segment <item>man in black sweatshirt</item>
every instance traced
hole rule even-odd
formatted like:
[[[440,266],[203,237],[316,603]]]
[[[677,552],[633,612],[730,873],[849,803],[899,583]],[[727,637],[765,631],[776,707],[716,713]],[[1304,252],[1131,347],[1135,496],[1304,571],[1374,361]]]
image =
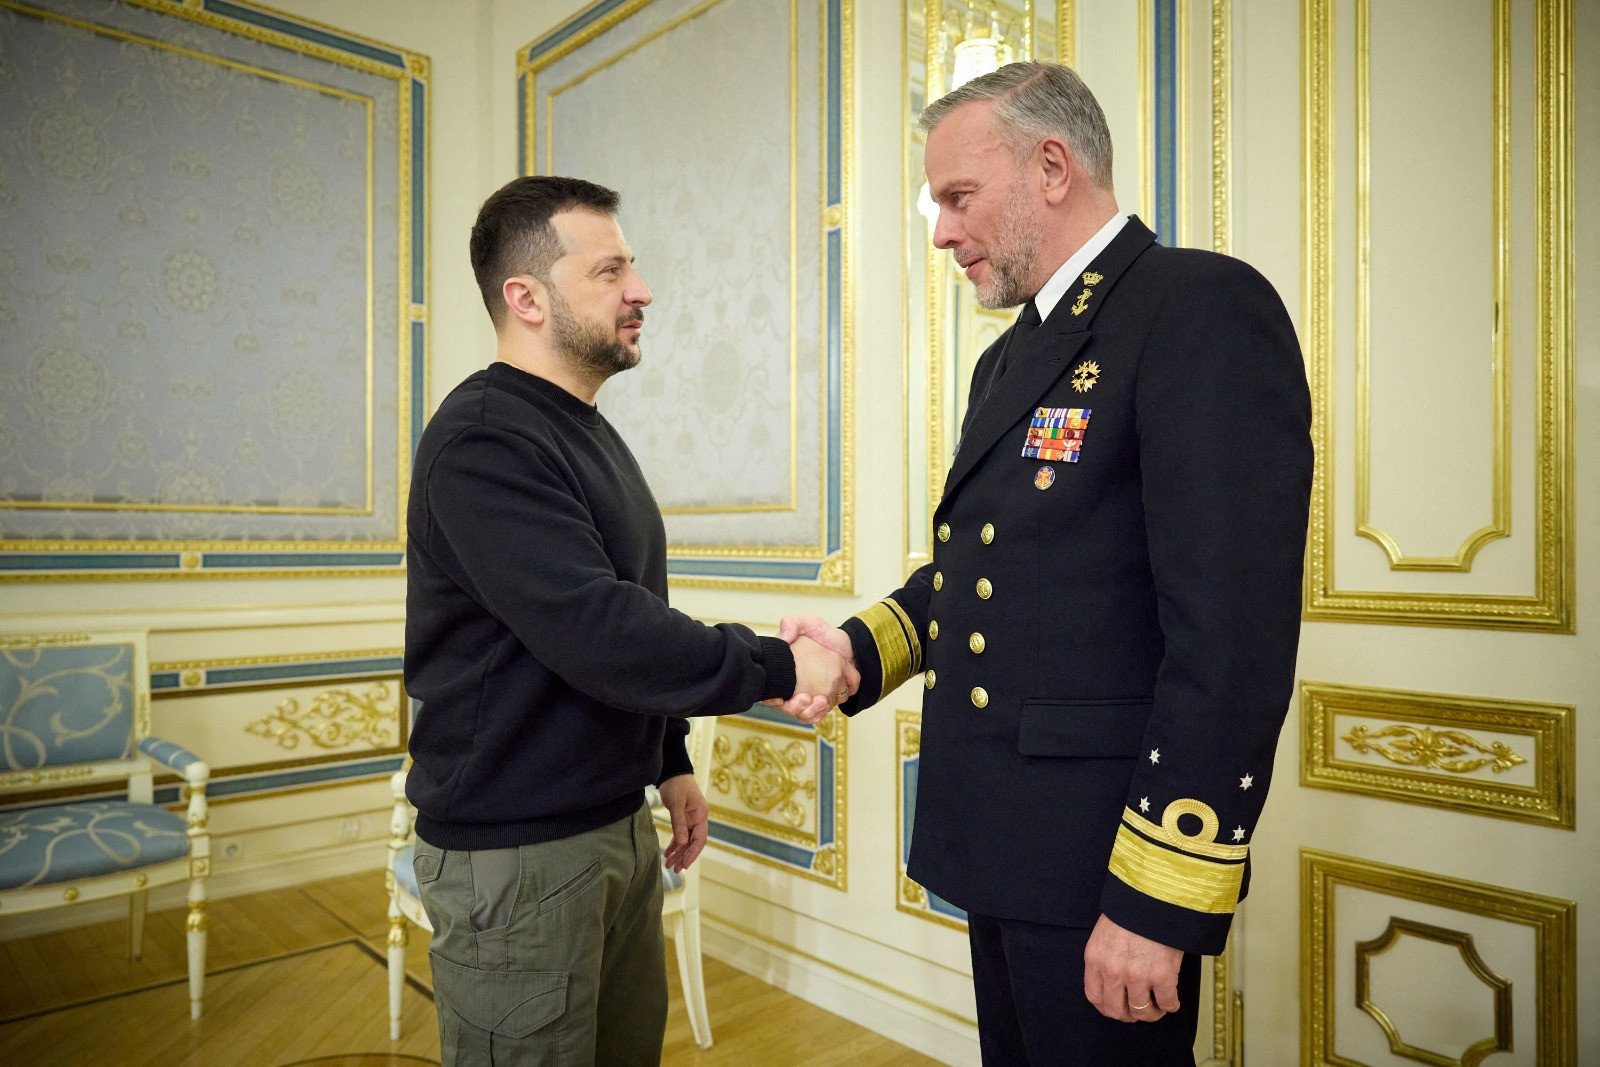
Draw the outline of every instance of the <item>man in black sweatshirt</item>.
[[[627,445],[594,405],[596,392],[612,374],[638,364],[645,306],[652,300],[616,221],[617,193],[578,179],[524,176],[499,190],[482,205],[470,242],[472,265],[497,335],[497,360],[450,392],[429,423],[417,452],[408,509],[407,687],[422,703],[412,735],[408,796],[418,809],[415,869],[434,931],[431,954],[444,1063],[657,1064],[665,1029],[666,989],[660,922],[662,857],[644,798],[645,786],[657,784],[674,826],[664,862],[679,871],[693,862],[706,842],[707,810],[685,751],[686,714],[737,714],[762,700],[819,692],[812,715],[854,693],[859,677],[834,654],[805,639],[792,646],[737,625],[707,626],[668,607],[664,527],[655,501]]]

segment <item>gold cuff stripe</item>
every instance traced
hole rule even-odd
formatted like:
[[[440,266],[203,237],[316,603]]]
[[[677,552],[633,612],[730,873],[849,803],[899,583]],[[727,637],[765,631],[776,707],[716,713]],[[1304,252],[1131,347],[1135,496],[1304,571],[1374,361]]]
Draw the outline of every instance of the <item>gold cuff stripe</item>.
[[[1232,914],[1236,909],[1245,867],[1242,863],[1221,864],[1171,851],[1141,837],[1124,825],[1119,828],[1109,866],[1110,873],[1138,892],[1193,911],[1212,914]]]
[[[885,598],[883,602],[894,612],[904,630],[910,649],[913,674],[921,672],[923,661],[923,653],[917,629],[901,605],[892,598]]]
[[[1180,851],[1194,856],[1223,861],[1242,861],[1248,854],[1248,846],[1217,843],[1204,838],[1187,836],[1177,829],[1177,815],[1195,813],[1186,809],[1178,810],[1184,802],[1176,802],[1169,807],[1162,824],[1156,824],[1130,808],[1125,808],[1123,818],[1125,823],[1151,839],[1163,842]],[[1214,838],[1216,832],[1215,823],[1217,817],[1213,814],[1207,827]]]
[[[893,691],[920,669],[920,648],[914,660],[911,636],[901,622],[899,615],[884,602],[880,602],[854,616],[867,627],[875,643],[879,657],[882,675],[879,697]]]

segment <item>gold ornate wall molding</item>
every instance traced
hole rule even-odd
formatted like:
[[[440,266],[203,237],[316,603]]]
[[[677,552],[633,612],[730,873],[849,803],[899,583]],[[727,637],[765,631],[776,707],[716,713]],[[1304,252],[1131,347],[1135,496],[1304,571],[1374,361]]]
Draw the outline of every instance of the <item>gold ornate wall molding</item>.
[[[162,712],[165,731],[197,751],[212,753],[212,791],[220,800],[240,791],[251,796],[316,786],[348,785],[355,781],[346,772],[359,772],[358,777],[391,774],[408,745],[412,709],[401,675],[402,649],[390,647],[162,661],[150,664],[153,695]],[[276,698],[262,715],[262,698]]]
[[[1302,730],[1301,785],[1572,829],[1575,823],[1575,709],[1568,705],[1462,696],[1302,681],[1300,695]]]
[[[1475,1067],[1491,1054],[1512,1051],[1513,1015],[1512,982],[1489,967],[1478,951],[1474,936],[1470,933],[1392,916],[1387,927],[1379,937],[1356,944],[1356,999],[1358,1007],[1377,1022],[1384,1033],[1392,1052],[1398,1056],[1443,1067]],[[1407,1042],[1390,1016],[1374,999],[1371,973],[1374,960],[1394,948],[1406,935],[1456,948],[1469,972],[1490,990],[1493,998],[1492,1033],[1473,1043],[1457,1058]]]
[[[1370,296],[1369,0],[1355,0],[1353,54],[1340,55],[1340,0],[1302,0],[1303,197],[1305,305],[1302,321],[1314,401],[1313,435],[1317,451],[1306,575],[1306,619],[1573,631],[1572,401],[1572,161],[1571,0],[1537,0],[1529,14],[1530,33],[1513,32],[1510,0],[1496,0],[1489,32],[1492,53],[1490,210],[1494,229],[1490,410],[1486,415],[1490,452],[1490,517],[1450,555],[1411,555],[1372,516]],[[1352,535],[1378,544],[1389,579],[1362,579],[1370,588],[1354,588],[1340,578],[1335,547],[1341,532],[1337,470],[1344,461],[1355,464]],[[1489,591],[1468,573],[1483,546],[1506,537],[1531,574],[1531,589]],[[1356,84],[1354,178],[1339,172],[1339,84],[1347,76]],[[1335,219],[1347,209],[1340,184],[1354,188],[1355,263],[1341,262]],[[1350,443],[1341,449],[1336,408],[1342,374],[1354,381],[1355,425]],[[1339,272],[1355,276],[1353,339],[1340,343]],[[1531,238],[1511,248],[1512,204],[1525,194],[1532,204]],[[1531,507],[1524,518],[1513,513],[1517,470],[1531,470]],[[1511,382],[1521,366],[1531,381],[1531,405],[1513,411]],[[1532,423],[1531,445],[1516,451],[1508,430],[1514,419]],[[1509,323],[1532,322],[1529,344],[1513,347]],[[1518,140],[1532,146],[1525,160],[1512,158]],[[1522,132],[1516,118],[1530,113],[1532,131]],[[1344,371],[1341,362],[1352,343],[1354,366]],[[1529,41],[1528,53],[1513,54],[1513,42]],[[1532,105],[1513,110],[1519,91]],[[1525,82],[1512,84],[1516,70],[1528,71]],[[1518,288],[1532,296],[1517,305]],[[1526,186],[1513,189],[1513,174]]]
[[[40,289],[6,284],[8,316],[25,356],[0,442],[10,476],[0,493],[0,581],[394,574],[403,562],[403,526],[410,457],[426,401],[428,57],[243,2],[0,0],[0,10],[19,39],[18,109],[35,136],[2,137],[24,197],[57,202],[43,240],[25,233],[30,216],[12,214],[13,242],[44,262],[16,261],[19,277],[70,276]],[[313,287],[272,273],[272,264],[312,259],[335,265],[338,283]],[[118,144],[168,144],[173,173],[156,182],[138,156]],[[223,350],[254,375],[247,390],[221,369]],[[128,270],[117,255],[154,263],[152,271]],[[192,352],[212,352],[207,368],[185,361]]]
[[[895,779],[896,785],[896,910],[962,932],[968,928],[964,911],[934,896],[907,875],[907,863],[920,765],[921,729],[921,711],[898,708],[895,713],[896,747]]]
[[[1575,1067],[1577,1061],[1576,979],[1577,957],[1576,904],[1571,901],[1303,848],[1301,852],[1301,1046],[1303,1063],[1363,1067],[1365,1063],[1340,1047],[1338,1006],[1358,1003],[1356,978],[1363,952],[1369,959],[1386,935],[1364,938],[1341,928],[1336,900],[1344,893],[1358,892],[1394,899],[1396,909],[1408,903],[1462,913],[1458,926],[1484,925],[1480,920],[1526,930],[1531,965],[1525,974],[1510,977],[1533,985],[1531,1014],[1512,1019],[1509,1008],[1493,1011],[1494,1042],[1516,1043],[1520,1052],[1532,1054],[1532,1061],[1552,1067]],[[1393,915],[1389,922],[1442,932],[1434,941],[1462,935],[1462,931]],[[1436,1055],[1421,1062],[1448,1064],[1477,1062],[1467,1057],[1452,1059]],[[1512,1024],[1519,1019],[1522,1030],[1517,1034]]]
[[[854,179],[853,0],[598,0],[517,52],[519,165],[522,173],[557,172],[581,157],[587,175],[623,193],[622,215],[648,279],[676,277],[677,301],[662,303],[656,336],[679,353],[672,368],[646,360],[607,404],[611,419],[632,426],[629,435],[661,502],[668,536],[668,574],[674,584],[702,587],[845,593],[853,591],[854,456],[852,199]],[[645,100],[644,141],[617,142],[592,116],[638,106]],[[709,188],[719,197],[721,223],[686,237],[680,224],[684,207]],[[706,84],[704,57],[735,34],[745,47],[723,51],[716,78]],[[676,422],[655,417],[664,404],[689,414]],[[773,360],[749,360],[750,350],[771,352]],[[742,248],[734,259],[707,250]],[[725,334],[744,343],[705,341]]]
[[[1455,552],[1448,556],[1420,556],[1406,553],[1395,536],[1381,527],[1373,516],[1371,502],[1372,434],[1372,292],[1370,248],[1372,244],[1371,0],[1356,0],[1355,148],[1357,179],[1355,200],[1357,240],[1355,358],[1357,384],[1356,393],[1355,504],[1356,534],[1380,545],[1392,570],[1469,572],[1479,550],[1492,541],[1511,536],[1511,442],[1510,297],[1513,240],[1510,196],[1511,160],[1511,0],[1497,0],[1493,5],[1491,131],[1492,157],[1491,182],[1494,252],[1492,292],[1494,307],[1491,344],[1490,517],[1485,524],[1465,535]]]
[[[847,719],[835,710],[813,727],[798,723],[783,713],[758,704],[743,715],[721,717],[714,743],[707,797],[711,814],[710,840],[751,860],[843,890],[847,888]]]
[[[387,750],[393,747],[399,732],[399,703],[396,689],[386,682],[375,682],[361,691],[338,688],[319,693],[303,707],[298,698],[287,698],[279,703],[272,714],[250,723],[245,728],[247,733],[273,740],[283,749],[295,750],[303,740],[324,751],[346,750],[358,745]]]

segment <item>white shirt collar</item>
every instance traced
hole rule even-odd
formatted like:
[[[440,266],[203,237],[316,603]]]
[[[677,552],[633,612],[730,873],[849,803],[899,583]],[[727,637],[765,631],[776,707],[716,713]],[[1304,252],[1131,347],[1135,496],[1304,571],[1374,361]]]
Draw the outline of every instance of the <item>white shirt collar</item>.
[[[1056,271],[1040,290],[1034,299],[1042,323],[1047,318],[1077,278],[1124,227],[1129,218],[1127,214],[1118,212],[1109,220],[1075,253]]]

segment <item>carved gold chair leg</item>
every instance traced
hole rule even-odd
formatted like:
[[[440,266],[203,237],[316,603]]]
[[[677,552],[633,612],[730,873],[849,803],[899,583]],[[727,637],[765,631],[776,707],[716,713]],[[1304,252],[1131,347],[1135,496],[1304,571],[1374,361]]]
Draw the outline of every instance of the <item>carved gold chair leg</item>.
[[[197,762],[184,769],[189,787],[189,802],[187,814],[187,833],[190,843],[190,879],[186,928],[191,1019],[198,1020],[201,1016],[207,942],[206,890],[205,879],[209,874],[209,834],[206,792],[209,770],[205,764]]]
[[[396,901],[392,870],[386,872],[389,891],[387,954],[388,958],[389,1027],[391,1040],[399,1040],[401,1032],[402,998],[405,981],[405,960],[409,937],[409,925]]]

